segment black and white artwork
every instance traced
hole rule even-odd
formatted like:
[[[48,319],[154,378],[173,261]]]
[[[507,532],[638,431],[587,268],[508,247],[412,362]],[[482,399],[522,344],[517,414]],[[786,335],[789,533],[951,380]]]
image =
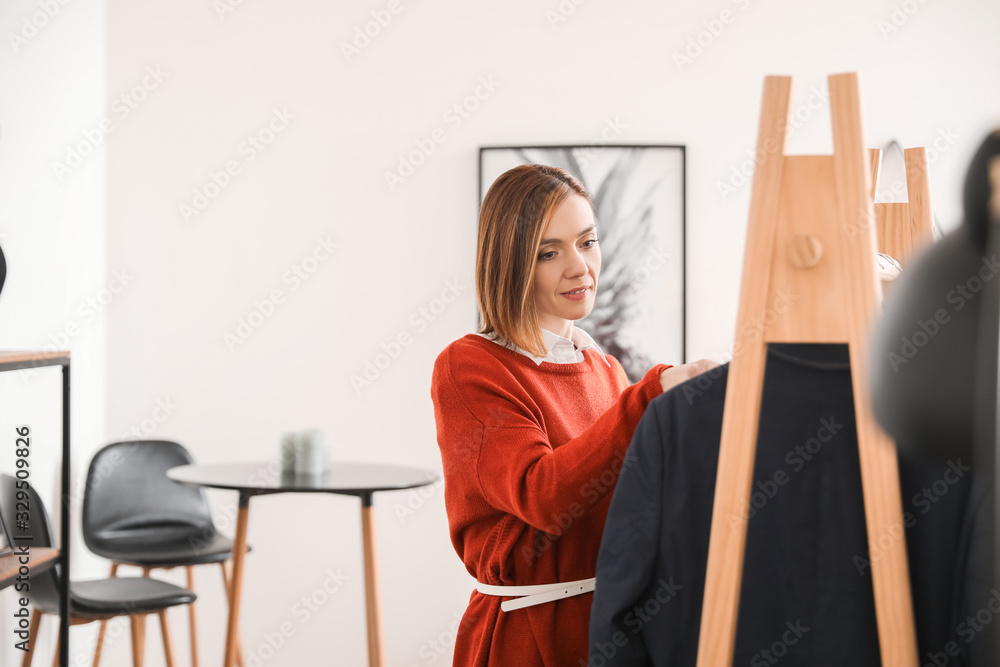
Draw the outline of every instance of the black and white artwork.
[[[589,333],[606,353],[618,358],[632,383],[638,380],[656,363],[680,364],[685,362],[685,146],[666,145],[624,146],[596,146],[483,147],[480,151],[480,205],[492,181],[510,168],[527,163],[545,164],[565,169],[582,181],[594,204],[603,262],[592,314],[574,324]]]
[[[0,517],[0,556],[4,556],[13,552],[13,546],[10,534],[6,531],[2,517]]]

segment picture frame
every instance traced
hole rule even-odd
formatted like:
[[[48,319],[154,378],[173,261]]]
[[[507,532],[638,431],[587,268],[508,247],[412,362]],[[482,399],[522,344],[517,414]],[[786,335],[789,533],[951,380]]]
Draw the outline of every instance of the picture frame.
[[[605,353],[618,358],[631,382],[637,382],[656,363],[679,365],[686,362],[686,146],[671,144],[602,145],[482,146],[479,155],[479,206],[493,181],[508,169],[527,163],[545,164],[563,168],[580,180],[594,203],[602,263],[593,311],[575,324],[591,335]],[[477,314],[477,330],[482,317]]]
[[[14,553],[13,543],[11,534],[7,530],[4,523],[2,515],[0,515],[0,557],[6,556]]]

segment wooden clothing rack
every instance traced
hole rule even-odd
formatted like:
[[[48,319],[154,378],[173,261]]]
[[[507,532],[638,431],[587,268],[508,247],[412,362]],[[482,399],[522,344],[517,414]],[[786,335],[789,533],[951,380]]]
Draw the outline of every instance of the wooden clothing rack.
[[[908,201],[874,203],[874,210],[879,251],[891,256],[905,267],[919,249],[933,240],[933,211],[931,200],[926,149],[922,147],[904,149],[904,160]],[[871,183],[871,195],[874,201],[879,182],[882,150],[872,148],[869,152],[872,178]]]
[[[846,343],[849,348],[868,542],[880,550],[870,562],[882,663],[883,667],[917,667],[918,661],[895,445],[877,424],[872,413],[867,375],[869,331],[883,296],[875,265],[877,227],[873,197],[872,161],[880,158],[866,153],[857,73],[829,75],[834,155],[784,155],[792,77],[766,76],[758,132],[758,155],[765,156],[754,175],[743,267],[735,344],[728,374],[699,643],[697,667],[727,667],[732,664],[743,567],[747,522],[728,520],[744,513],[751,495],[767,343]],[[793,305],[779,310],[774,306],[780,293],[794,294]],[[927,192],[913,188],[908,205],[921,205],[912,192]],[[902,212],[885,209],[887,222]],[[896,251],[906,257],[902,242]]]

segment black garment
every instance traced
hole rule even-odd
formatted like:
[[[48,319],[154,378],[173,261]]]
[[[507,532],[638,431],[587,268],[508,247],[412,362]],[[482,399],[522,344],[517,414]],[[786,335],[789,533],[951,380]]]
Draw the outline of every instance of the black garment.
[[[733,665],[872,666],[880,664],[870,562],[881,555],[880,547],[868,553],[851,378],[846,345],[770,345],[767,357],[751,504],[741,516],[726,517],[728,522],[749,521]],[[728,364],[689,381],[652,400],[637,427],[609,511],[600,548],[590,626],[590,665],[695,666],[728,368]],[[904,518],[921,661],[941,651],[949,666],[963,664],[964,657],[943,654],[947,647],[959,653],[968,647],[956,631],[959,555],[970,475],[966,461],[956,460],[944,466],[900,460]],[[905,537],[895,531],[882,539],[883,545]]]

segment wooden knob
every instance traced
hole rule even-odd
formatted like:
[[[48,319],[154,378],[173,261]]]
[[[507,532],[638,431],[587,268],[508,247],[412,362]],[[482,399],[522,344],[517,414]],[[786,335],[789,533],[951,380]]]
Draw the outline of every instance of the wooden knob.
[[[789,244],[789,258],[794,266],[805,269],[811,268],[818,264],[822,257],[823,251],[822,243],[815,237],[811,235],[796,235],[791,240]]]

